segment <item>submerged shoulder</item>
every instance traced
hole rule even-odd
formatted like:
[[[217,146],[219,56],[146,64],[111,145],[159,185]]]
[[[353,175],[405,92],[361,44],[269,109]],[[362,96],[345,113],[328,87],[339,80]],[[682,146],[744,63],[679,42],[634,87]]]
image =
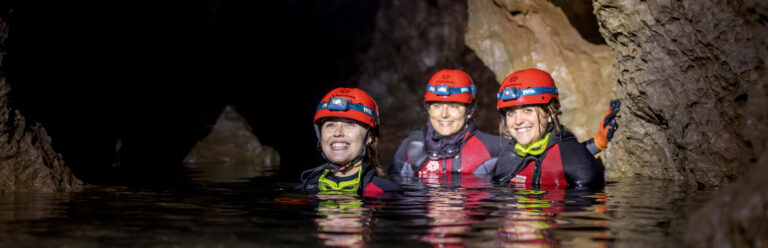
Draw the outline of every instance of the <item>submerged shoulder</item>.
[[[372,184],[380,189],[384,192],[403,192],[402,187],[398,184],[389,179],[380,177],[378,176],[374,176],[369,184],[370,185]]]
[[[508,139],[500,136],[489,134],[481,131],[477,131],[474,136],[478,138],[488,149],[492,153],[494,157],[501,153],[507,145],[513,143]]]

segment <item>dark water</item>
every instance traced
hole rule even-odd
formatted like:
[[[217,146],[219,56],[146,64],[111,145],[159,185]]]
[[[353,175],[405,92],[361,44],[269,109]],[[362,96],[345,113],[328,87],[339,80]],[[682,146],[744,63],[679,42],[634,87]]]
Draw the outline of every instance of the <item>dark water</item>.
[[[593,190],[563,189],[529,189],[509,187],[491,187],[484,181],[471,178],[425,179],[396,179],[404,183],[407,191],[404,195],[362,199],[344,196],[311,196],[294,193],[289,189],[296,184],[272,175],[225,182],[192,180],[172,186],[156,188],[105,186],[88,186],[83,192],[60,194],[15,193],[0,195],[0,247],[254,247],[269,246],[292,247],[326,246],[423,247],[538,247],[561,246],[612,247],[640,247],[679,246],[687,217],[712,195],[713,191],[692,191],[673,182],[652,180],[624,179],[609,183],[604,189]]]

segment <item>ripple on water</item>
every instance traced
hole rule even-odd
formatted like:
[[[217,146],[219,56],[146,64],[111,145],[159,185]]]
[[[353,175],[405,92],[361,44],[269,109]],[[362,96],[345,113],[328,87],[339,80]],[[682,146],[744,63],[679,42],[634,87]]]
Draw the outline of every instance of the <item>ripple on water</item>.
[[[474,180],[469,186],[432,179],[399,179],[407,190],[403,195],[364,199],[344,196],[313,196],[291,193],[284,182],[275,182],[274,177],[262,177],[243,182],[193,182],[170,189],[152,189],[92,186],[82,192],[61,194],[38,194],[32,193],[0,194],[0,246],[56,246],[101,247],[106,246],[155,247],[179,246],[204,247],[216,246],[237,247],[266,246],[300,247],[324,245],[349,247],[370,246],[451,246],[472,247],[529,246],[675,246],[680,244],[688,215],[711,196],[713,191],[697,191],[679,183],[642,179],[623,179],[610,183],[604,189],[577,189],[496,187]]]

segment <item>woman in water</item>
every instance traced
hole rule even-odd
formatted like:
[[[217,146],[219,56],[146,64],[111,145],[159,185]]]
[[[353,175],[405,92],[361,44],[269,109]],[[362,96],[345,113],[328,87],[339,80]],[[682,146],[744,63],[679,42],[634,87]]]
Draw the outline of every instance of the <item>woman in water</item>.
[[[423,129],[412,132],[400,145],[389,168],[390,175],[428,177],[433,177],[452,173],[471,174],[480,177],[489,177],[494,174],[497,159],[509,142],[508,139],[486,133],[478,130],[474,122],[477,111],[477,103],[475,97],[475,86],[471,78],[464,71],[444,69],[434,74],[428,82],[424,99],[428,116],[427,126]],[[608,140],[604,131],[580,146],[595,154],[604,149]],[[604,125],[602,129],[612,129],[616,124]],[[615,114],[606,116],[605,123],[613,118]]]
[[[512,141],[498,158],[493,180],[499,182],[528,185],[577,186],[599,186],[604,184],[604,165],[596,159],[588,148],[591,144],[603,150],[612,135],[613,124],[606,123],[612,120],[619,108],[618,101],[612,101],[611,107],[601,125],[601,132],[595,137],[601,137],[585,145],[578,142],[572,133],[559,123],[560,107],[557,89],[551,76],[546,72],[536,69],[527,69],[514,72],[505,79],[497,94],[497,108],[502,116],[500,132],[511,137]]]
[[[314,118],[315,129],[318,139],[318,144],[322,155],[328,162],[302,173],[302,182],[298,188],[307,193],[332,194],[340,194],[360,196],[376,196],[385,192],[402,192],[400,186],[387,179],[384,171],[379,164],[376,156],[378,139],[378,108],[372,97],[362,90],[354,88],[338,88],[329,92],[321,101],[316,110]]]
[[[508,140],[478,130],[474,122],[477,111],[477,103],[475,99],[475,86],[471,78],[464,71],[444,69],[434,74],[428,82],[424,99],[428,116],[427,126],[422,130],[414,131],[401,143],[389,168],[390,175],[429,177],[450,173],[473,174],[479,176],[487,176],[491,175],[496,158],[507,144]]]

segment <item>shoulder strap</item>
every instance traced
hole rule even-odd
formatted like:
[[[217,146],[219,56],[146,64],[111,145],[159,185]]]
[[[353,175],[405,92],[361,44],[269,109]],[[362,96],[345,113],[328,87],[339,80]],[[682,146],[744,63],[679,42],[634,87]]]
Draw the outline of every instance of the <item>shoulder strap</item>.
[[[324,164],[305,171],[301,173],[300,179],[301,177],[301,182],[296,189],[301,191],[305,193],[315,193],[318,191],[316,178],[319,178],[319,175],[327,168],[327,164]]]
[[[496,167],[492,179],[495,182],[507,182],[523,170],[528,163],[535,158],[530,156],[526,157],[522,157],[517,155],[514,150],[514,144],[510,144],[499,157],[497,161]]]
[[[410,162],[406,163],[401,170],[401,175],[406,176],[414,176],[416,172],[420,171],[424,165],[426,161],[428,156],[424,151],[424,141],[413,140],[409,143],[407,149],[407,155]]]
[[[361,184],[359,188],[358,186],[358,195],[363,197],[365,189],[368,184],[371,183],[373,178],[376,174],[374,169],[368,169],[363,176],[362,180],[361,178]]]

